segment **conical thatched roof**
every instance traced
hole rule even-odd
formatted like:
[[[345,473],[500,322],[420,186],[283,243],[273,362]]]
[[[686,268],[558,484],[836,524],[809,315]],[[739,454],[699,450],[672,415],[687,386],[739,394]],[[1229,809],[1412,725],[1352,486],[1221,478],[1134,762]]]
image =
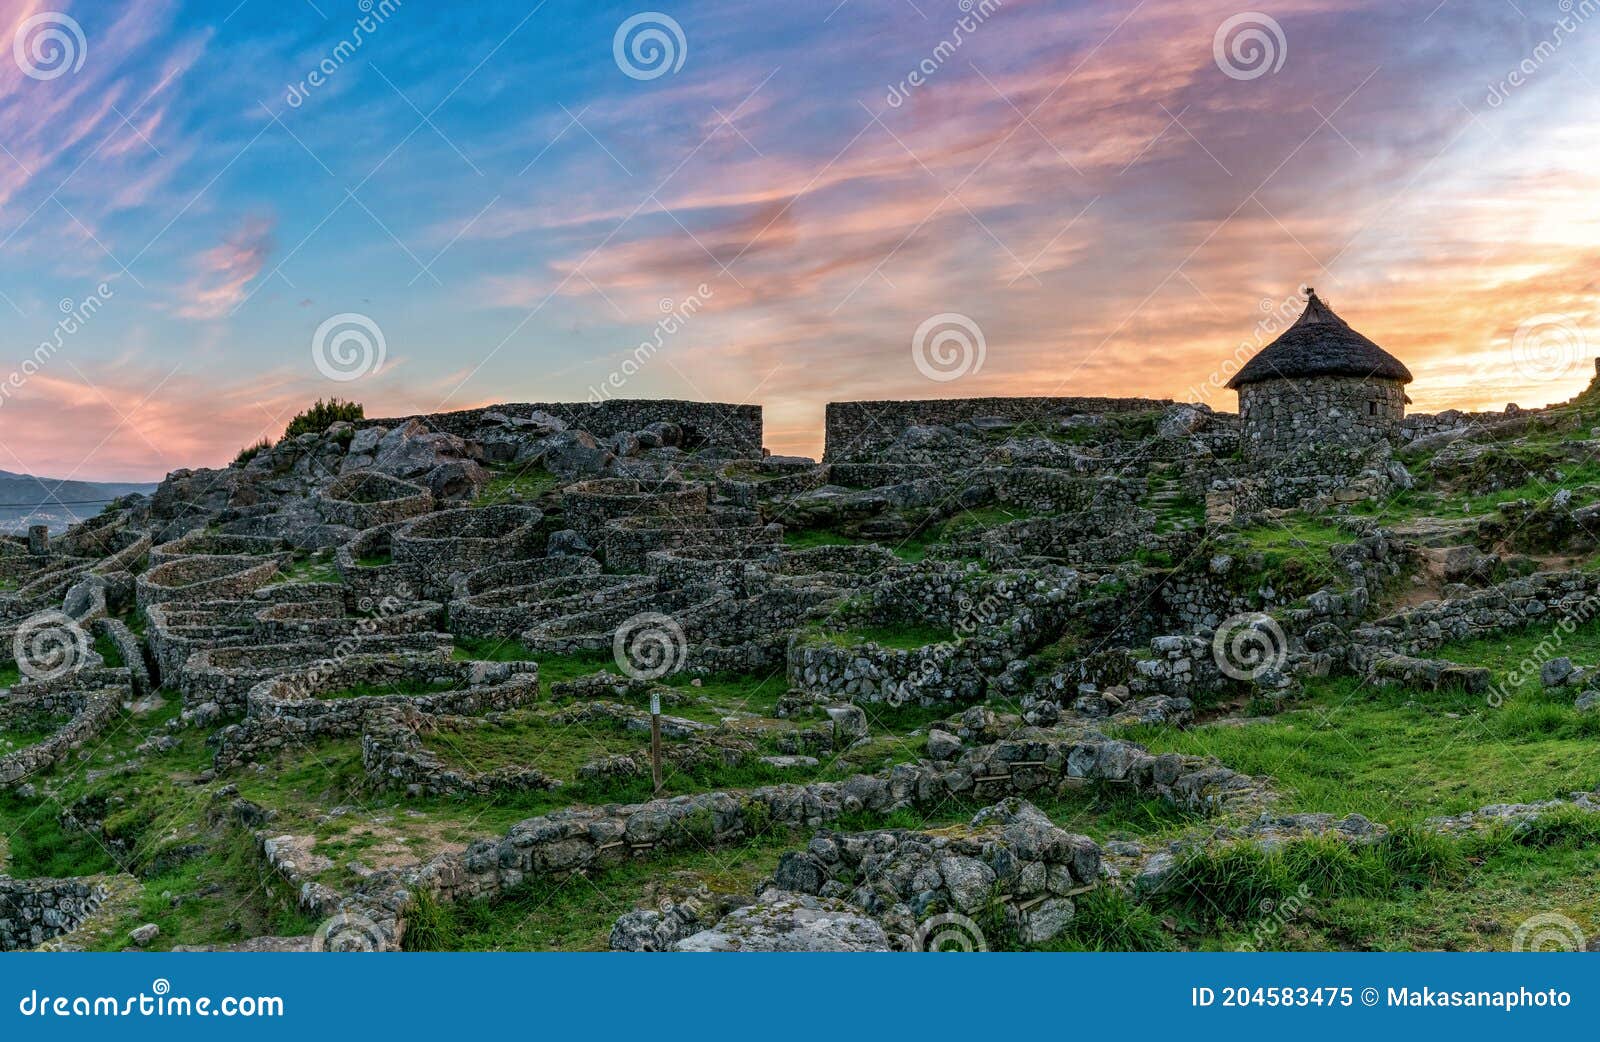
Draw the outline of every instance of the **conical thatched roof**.
[[[1414,378],[1406,366],[1366,337],[1352,329],[1328,307],[1312,290],[1308,290],[1309,298],[1305,310],[1292,326],[1250,360],[1227,384],[1231,390],[1248,384],[1279,378],[1344,377],[1388,379],[1408,383]]]

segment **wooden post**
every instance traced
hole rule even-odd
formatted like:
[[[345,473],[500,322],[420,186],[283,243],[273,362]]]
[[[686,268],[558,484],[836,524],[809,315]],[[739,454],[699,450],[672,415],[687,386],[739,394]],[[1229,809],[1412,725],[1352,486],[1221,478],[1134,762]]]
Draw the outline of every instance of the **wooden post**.
[[[660,697],[658,693],[652,693],[650,701],[651,725],[651,754],[653,789],[653,796],[659,797],[662,789],[662,756],[660,714]]]

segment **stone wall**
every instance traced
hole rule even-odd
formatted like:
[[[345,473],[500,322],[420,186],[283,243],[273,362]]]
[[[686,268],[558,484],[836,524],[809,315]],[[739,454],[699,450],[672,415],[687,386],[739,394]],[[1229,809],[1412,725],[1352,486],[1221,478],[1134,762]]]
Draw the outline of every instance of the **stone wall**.
[[[361,738],[363,768],[368,778],[380,786],[400,786],[409,796],[492,795],[552,789],[561,785],[559,781],[534,768],[511,766],[485,772],[463,771],[447,765],[424,747],[419,731],[423,726],[430,730],[452,729],[457,723],[451,718],[425,718],[414,712],[390,708],[377,714],[369,722]],[[467,721],[468,726],[481,726],[478,721]]]
[[[818,829],[849,813],[883,815],[902,808],[939,808],[953,798],[993,801],[1101,781],[1127,784],[1134,790],[1201,813],[1215,814],[1263,807],[1272,799],[1265,781],[1239,774],[1207,758],[1171,754],[1153,755],[1139,745],[1090,733],[1072,740],[1054,736],[1008,739],[972,750],[955,762],[941,765],[902,764],[881,775],[856,775],[844,781],[763,787],[741,793],[715,792],[658,800],[636,805],[569,808],[518,823],[500,840],[474,843],[462,854],[442,854],[424,865],[412,880],[447,901],[490,897],[536,878],[558,877],[681,849],[706,850],[744,841],[778,825]]]
[[[1294,454],[1333,447],[1355,447],[1398,438],[1406,400],[1403,384],[1394,380],[1329,377],[1312,379],[1270,380],[1244,385],[1239,392],[1243,452],[1247,459]]]
[[[1068,415],[1135,412],[1162,409],[1173,404],[1170,400],[1131,398],[1047,397],[1013,397],[898,401],[828,402],[825,421],[825,458],[831,463],[858,459],[871,463],[871,457],[893,443],[907,427],[917,426],[945,426],[982,417],[1000,417],[1016,421],[1040,421]]]
[[[784,853],[774,873],[773,885],[794,892],[841,898],[879,919],[892,931],[913,938],[928,917],[948,912],[985,917],[1001,905],[1008,923],[1026,943],[1042,943],[1056,936],[1074,919],[1073,897],[1099,886],[1102,862],[1099,847],[1090,838],[1066,832],[1026,801],[1011,800],[981,811],[968,825],[929,832],[890,828],[847,835],[822,829],[803,851]]]
[[[456,572],[468,572],[510,560],[539,556],[543,554],[545,536],[539,525],[543,515],[537,508],[514,505],[500,505],[477,508],[441,511],[416,518],[394,531],[390,541],[395,563],[414,566],[422,572],[428,593],[450,590],[449,577]]]
[[[94,877],[61,879],[41,878],[18,880],[0,876],[0,951],[16,951],[30,949],[77,928],[93,915],[107,895],[106,889]]]
[[[214,768],[221,772],[249,762],[269,760],[283,748],[326,738],[359,736],[380,719],[390,719],[395,712],[428,715],[470,715],[509,710],[534,703],[539,695],[538,666],[531,662],[500,662],[404,661],[385,656],[358,656],[331,665],[316,674],[262,681],[249,691],[245,720],[216,734]],[[380,688],[434,681],[449,685],[449,689],[427,694],[389,694],[342,698],[318,697],[360,685]]]
[[[137,601],[141,609],[166,602],[232,599],[248,596],[273,578],[287,557],[219,556],[179,557],[152,568],[137,578]]]
[[[484,413],[496,413],[515,418],[543,412],[599,438],[638,431],[655,422],[675,423],[684,430],[686,448],[709,444],[740,448],[756,458],[761,456],[763,443],[763,423],[761,406],[675,400],[613,399],[597,403],[513,403],[446,413],[359,421],[358,427],[394,427],[415,417],[433,430],[470,438],[484,426]]]
[[[63,760],[75,749],[105,729],[118,712],[120,690],[84,691],[47,691],[35,693],[17,689],[0,704],[0,722],[36,724],[42,720],[65,719],[59,729],[42,741],[0,758],[0,786],[9,787]]]
[[[327,522],[359,530],[406,520],[432,511],[436,506],[431,492],[413,483],[374,471],[355,471],[344,475],[329,484],[315,498],[316,508]]]
[[[342,664],[352,658],[385,657],[398,664],[407,665],[424,660],[448,661],[454,646],[449,634],[425,633],[351,636],[339,641],[316,640],[274,645],[261,644],[254,636],[232,647],[204,647],[193,653],[177,674],[176,682],[187,708],[213,704],[225,715],[244,711],[248,692],[261,681],[283,676],[296,683],[337,671]]]

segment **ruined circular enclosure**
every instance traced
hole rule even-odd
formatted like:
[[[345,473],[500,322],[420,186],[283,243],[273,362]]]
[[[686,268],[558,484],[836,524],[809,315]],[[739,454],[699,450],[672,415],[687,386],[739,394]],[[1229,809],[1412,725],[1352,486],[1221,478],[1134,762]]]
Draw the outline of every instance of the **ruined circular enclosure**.
[[[280,571],[280,561],[275,558],[263,559],[253,556],[227,555],[207,555],[176,558],[154,567],[139,576],[137,582],[138,600],[142,607],[169,602],[235,599],[249,595],[267,583]]]
[[[590,537],[597,536],[610,520],[646,517],[684,519],[705,516],[708,505],[708,490],[704,483],[677,481],[648,481],[633,479],[609,478],[579,482],[569,486],[563,492],[564,515],[568,526]]]
[[[330,482],[316,497],[316,507],[327,522],[360,530],[404,520],[428,513],[434,509],[434,498],[428,490],[410,482],[372,471],[355,471]]]
[[[456,572],[475,570],[508,560],[538,556],[544,537],[538,525],[543,515],[536,508],[513,505],[499,505],[477,508],[440,511],[414,519],[394,531],[391,538],[392,553],[396,563],[414,565],[439,582]]]

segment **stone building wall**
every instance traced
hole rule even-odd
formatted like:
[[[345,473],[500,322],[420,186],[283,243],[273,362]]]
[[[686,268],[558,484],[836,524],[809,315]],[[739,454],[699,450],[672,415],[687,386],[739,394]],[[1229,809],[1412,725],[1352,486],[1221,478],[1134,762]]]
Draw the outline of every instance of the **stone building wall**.
[[[981,417],[1001,417],[1018,421],[1038,421],[1066,415],[1137,412],[1167,408],[1172,401],[1137,398],[1039,397],[1014,397],[928,400],[828,402],[825,412],[825,459],[832,463],[860,458],[868,462],[912,426],[946,426]]]
[[[1291,454],[1323,448],[1359,446],[1398,437],[1405,406],[1405,386],[1398,381],[1336,377],[1296,380],[1269,380],[1245,385],[1239,391],[1242,428],[1242,449],[1246,458]]]

